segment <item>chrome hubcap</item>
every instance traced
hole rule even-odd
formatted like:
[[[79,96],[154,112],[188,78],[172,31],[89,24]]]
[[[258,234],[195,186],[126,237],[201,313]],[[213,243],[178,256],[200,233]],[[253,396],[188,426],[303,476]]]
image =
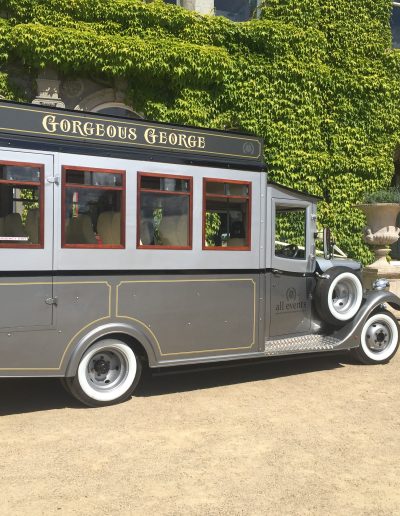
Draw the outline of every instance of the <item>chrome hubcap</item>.
[[[343,313],[347,312],[354,303],[357,297],[357,292],[353,282],[345,280],[341,280],[335,287],[333,291],[332,298],[333,305],[335,309],[338,313]]]
[[[392,338],[392,334],[391,330],[387,325],[382,322],[377,321],[369,326],[366,332],[366,343],[368,347],[371,351],[378,352],[385,350],[390,343]]]
[[[86,378],[93,388],[99,391],[110,390],[115,388],[123,382],[128,372],[128,368],[127,361],[123,354],[118,351],[112,350],[102,350],[93,355],[88,364],[86,372]]]

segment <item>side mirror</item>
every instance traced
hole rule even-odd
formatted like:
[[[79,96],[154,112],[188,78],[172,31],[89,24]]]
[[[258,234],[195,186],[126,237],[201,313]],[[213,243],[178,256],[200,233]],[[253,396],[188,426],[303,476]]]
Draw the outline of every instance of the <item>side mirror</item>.
[[[332,250],[333,245],[331,237],[331,232],[330,228],[324,228],[323,231],[323,242],[324,258],[327,259],[331,259],[333,253]]]

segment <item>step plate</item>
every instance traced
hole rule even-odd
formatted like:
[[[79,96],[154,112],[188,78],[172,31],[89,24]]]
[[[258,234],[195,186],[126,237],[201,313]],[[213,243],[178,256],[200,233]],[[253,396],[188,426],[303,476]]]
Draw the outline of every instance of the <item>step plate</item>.
[[[267,341],[265,344],[265,353],[267,356],[278,355],[283,355],[295,353],[301,353],[325,351],[333,350],[339,345],[341,341],[332,337],[320,335],[312,334],[297,337],[278,339],[280,340]]]

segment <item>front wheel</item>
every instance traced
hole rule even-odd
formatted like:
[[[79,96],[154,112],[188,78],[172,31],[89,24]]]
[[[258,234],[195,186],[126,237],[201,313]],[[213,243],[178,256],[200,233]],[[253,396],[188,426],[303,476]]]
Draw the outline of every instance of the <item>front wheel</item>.
[[[83,355],[79,364],[76,376],[67,380],[66,385],[73,396],[86,405],[93,407],[107,406],[121,402],[129,398],[135,389],[140,379],[142,368],[141,360],[135,353],[130,346],[123,342],[115,339],[104,339],[92,345]]]
[[[366,320],[362,329],[360,345],[354,352],[355,356],[361,363],[368,364],[381,364],[389,362],[396,352],[398,348],[399,340],[399,326],[395,317],[388,311],[373,314]]]

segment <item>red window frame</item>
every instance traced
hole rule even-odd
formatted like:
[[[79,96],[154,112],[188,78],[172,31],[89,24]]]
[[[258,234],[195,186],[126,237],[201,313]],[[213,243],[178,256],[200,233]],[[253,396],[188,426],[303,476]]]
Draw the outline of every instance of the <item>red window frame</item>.
[[[193,193],[193,179],[191,176],[187,176],[170,174],[161,174],[155,173],[139,172],[137,176],[137,240],[136,245],[137,249],[150,249],[173,250],[192,250],[192,215]],[[140,224],[141,202],[141,193],[143,192],[170,195],[181,195],[189,197],[189,212],[188,214],[189,218],[188,229],[189,233],[188,238],[189,246],[172,246],[150,245],[146,245],[140,244]],[[181,192],[157,190],[145,188],[141,188],[141,177],[152,177],[176,179],[180,179],[188,181],[189,185],[189,192]]]
[[[100,249],[125,249],[125,228],[126,206],[126,170],[102,169],[91,167],[85,167],[62,165],[62,194],[61,233],[61,244],[62,248]],[[99,244],[70,244],[66,243],[65,225],[66,223],[66,188],[90,189],[101,190],[113,190],[122,192],[121,205],[121,245]],[[86,172],[105,173],[119,174],[122,179],[122,185],[117,187],[70,184],[66,183],[66,172],[69,170],[73,170]]]
[[[251,251],[251,222],[252,192],[251,188],[252,182],[227,179],[213,178],[209,178],[203,177],[203,212],[202,216],[203,220],[202,233],[202,249],[208,251]],[[246,199],[248,211],[247,218],[247,228],[246,237],[248,242],[248,246],[234,246],[230,247],[226,246],[205,246],[206,218],[206,203],[207,197],[226,199]],[[248,188],[248,195],[233,195],[217,194],[211,193],[207,194],[206,189],[207,183],[239,184],[246,185]]]
[[[40,218],[39,237],[40,242],[38,244],[20,243],[0,243],[0,248],[13,248],[36,249],[44,249],[44,204],[45,200],[44,195],[44,164],[22,162],[6,161],[1,160],[0,165],[10,166],[31,167],[39,169],[40,175],[39,182],[11,180],[0,180],[0,184],[7,184],[19,186],[23,185],[26,186],[33,186],[39,188],[39,214]]]

